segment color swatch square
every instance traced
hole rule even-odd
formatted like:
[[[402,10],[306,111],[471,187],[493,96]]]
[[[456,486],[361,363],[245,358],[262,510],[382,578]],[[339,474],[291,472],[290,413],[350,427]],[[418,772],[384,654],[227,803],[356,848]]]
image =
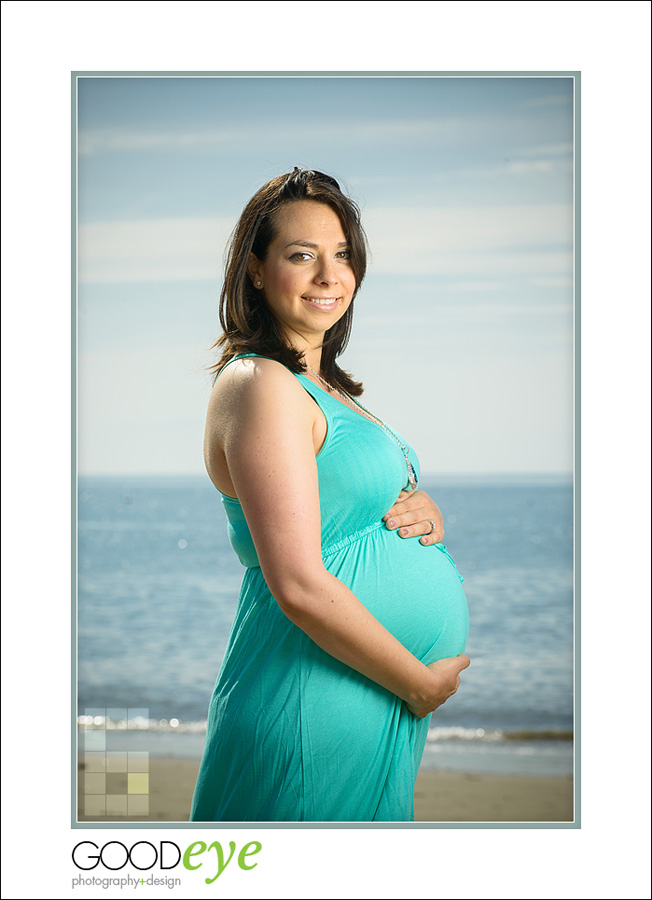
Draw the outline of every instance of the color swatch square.
[[[146,773],[128,773],[128,792],[130,795],[135,794],[148,794],[149,790],[149,775]]]
[[[106,786],[105,779],[106,777],[104,773],[87,773],[84,777],[84,792],[86,795],[93,794],[106,794]]]
[[[149,797],[146,795],[128,795],[128,816],[139,816],[141,817],[149,815]]]
[[[106,799],[106,816],[126,816],[128,813],[128,798],[126,793],[122,794],[107,794]]]

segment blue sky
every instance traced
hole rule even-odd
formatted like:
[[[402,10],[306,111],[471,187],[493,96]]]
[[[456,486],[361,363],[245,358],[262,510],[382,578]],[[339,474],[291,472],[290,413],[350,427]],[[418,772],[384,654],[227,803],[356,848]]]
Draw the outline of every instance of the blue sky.
[[[400,431],[415,445],[425,473],[570,473],[572,466],[573,336],[573,80],[569,77],[329,77],[85,77],[78,80],[79,398],[79,467],[81,474],[203,473],[201,450],[204,412],[210,388],[210,347],[218,335],[217,310],[224,244],[246,200],[268,179],[299,164],[337,176],[361,206],[373,254],[369,273],[356,302],[354,333],[342,363],[366,383],[365,404]]]

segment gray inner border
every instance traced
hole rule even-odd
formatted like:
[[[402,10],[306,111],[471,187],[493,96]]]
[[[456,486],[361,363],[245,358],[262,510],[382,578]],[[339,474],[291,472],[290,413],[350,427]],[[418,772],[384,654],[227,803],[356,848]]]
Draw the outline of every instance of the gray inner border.
[[[581,296],[580,239],[581,157],[581,71],[321,71],[303,72],[293,71],[261,72],[218,71],[71,71],[71,448],[71,523],[71,589],[71,828],[76,829],[201,829],[205,828],[294,829],[458,829],[577,829],[581,827],[581,705],[580,697],[581,635],[580,591],[581,579],[580,539],[581,533],[581,484],[580,471],[581,449],[581,360],[580,356]],[[574,84],[574,396],[574,646],[574,803],[575,817],[573,822],[413,822],[324,823],[304,822],[222,822],[210,823],[188,822],[77,822],[77,773],[78,769],[77,724],[77,614],[78,592],[77,513],[78,501],[77,450],[77,353],[78,349],[77,312],[77,80],[86,77],[136,78],[149,77],[282,78],[303,77],[356,78],[369,77],[386,78],[485,77],[571,77]]]

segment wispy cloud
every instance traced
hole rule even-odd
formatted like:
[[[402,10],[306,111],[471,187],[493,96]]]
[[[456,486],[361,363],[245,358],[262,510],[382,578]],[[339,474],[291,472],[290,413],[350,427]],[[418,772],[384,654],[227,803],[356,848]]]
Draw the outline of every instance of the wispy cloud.
[[[490,165],[479,165],[456,169],[451,169],[441,172],[439,180],[445,182],[457,181],[461,185],[468,181],[475,182],[484,182],[487,186],[501,178],[510,178],[523,180],[523,177],[539,175],[546,176],[546,180],[551,181],[552,176],[570,175],[572,171],[572,157],[566,157],[561,155],[541,156],[535,157],[531,154],[527,156],[516,154],[506,156],[503,163]]]
[[[502,169],[506,174],[520,176],[535,174],[556,175],[560,173],[572,171],[572,159],[573,147],[571,143],[564,143],[540,145],[528,148],[521,148],[510,153]]]
[[[536,160],[517,160],[508,162],[504,167],[506,172],[513,175],[529,175],[535,173],[540,173],[551,174],[558,170],[558,164],[556,160],[546,159],[540,159]]]
[[[538,287],[567,288],[573,288],[573,278],[570,276],[561,276],[557,277],[553,276],[547,277],[541,277],[529,279],[528,283]]]
[[[503,288],[504,284],[500,281],[488,281],[479,280],[475,281],[454,281],[446,285],[446,291],[452,293],[474,294],[479,293],[494,292]]]
[[[522,101],[520,105],[526,108],[562,107],[571,105],[573,101],[572,93],[569,93],[549,95],[541,97],[535,97]]]
[[[557,157],[562,156],[571,157],[573,152],[573,144],[570,142],[560,142],[527,147],[521,147],[514,151],[513,155],[517,157]]]
[[[571,272],[572,210],[568,205],[552,205],[506,206],[462,208],[434,208],[372,209],[365,212],[365,222],[373,252],[373,272],[405,274],[457,276],[466,281],[471,275],[488,276],[526,274],[532,277],[566,276]]]
[[[285,121],[276,119],[254,124],[246,122],[226,128],[216,127],[203,129],[147,130],[131,128],[80,130],[78,148],[80,155],[87,156],[102,153],[130,152],[141,153],[185,151],[191,149],[222,149],[231,151],[240,147],[248,149],[259,146],[262,132],[265,136],[265,147],[284,148],[297,144],[302,147],[316,140],[323,140],[325,119],[299,119],[295,118]],[[447,146],[466,139],[479,125],[473,117],[432,116],[427,118],[390,117],[374,120],[340,122],[338,127],[344,130],[347,145],[367,145],[381,141],[385,145],[403,145],[407,142],[417,142],[422,146]],[[493,127],[499,126],[494,118]]]
[[[229,129],[206,131],[185,131],[181,128],[174,131],[146,131],[111,129],[80,132],[78,146],[80,155],[91,155],[102,152],[141,152],[185,150],[195,147],[230,146],[247,138],[247,129]]]
[[[101,283],[216,279],[220,276],[224,247],[235,222],[226,218],[195,219],[191,218],[180,218],[93,223],[80,226],[78,238],[79,283]]]
[[[484,291],[497,277],[524,274],[534,278],[568,277],[571,270],[572,215],[570,207],[563,205],[462,208],[378,208],[365,211],[365,222],[373,252],[371,271],[378,274],[446,275],[468,283],[477,275]],[[210,279],[220,277],[223,251],[234,222],[227,218],[181,218],[86,224],[79,228],[79,278],[82,283],[96,283]]]

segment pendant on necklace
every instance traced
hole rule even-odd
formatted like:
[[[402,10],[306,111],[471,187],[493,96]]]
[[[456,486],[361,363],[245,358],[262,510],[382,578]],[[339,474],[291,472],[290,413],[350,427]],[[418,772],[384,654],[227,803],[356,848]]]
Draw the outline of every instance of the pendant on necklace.
[[[408,476],[408,484],[413,491],[417,489],[418,481],[415,469],[409,458],[408,452],[390,428],[381,420],[363,406],[359,401],[347,394],[339,388],[335,388],[336,391],[352,409],[356,407],[362,411],[370,420],[375,422],[388,436],[398,444],[404,455],[406,463]],[[333,394],[333,388],[322,376],[306,363],[307,369],[321,381],[326,388],[328,393]]]

